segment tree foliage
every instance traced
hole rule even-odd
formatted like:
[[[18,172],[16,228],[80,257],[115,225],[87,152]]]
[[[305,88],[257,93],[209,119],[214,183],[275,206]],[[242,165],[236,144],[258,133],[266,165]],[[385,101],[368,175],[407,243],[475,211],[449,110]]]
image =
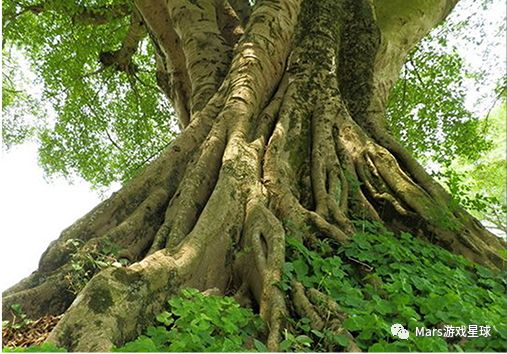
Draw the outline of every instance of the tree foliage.
[[[40,148],[40,161],[47,174],[60,174],[71,177],[76,174],[95,185],[104,186],[116,181],[126,181],[157,154],[172,138],[174,131],[171,115],[171,110],[157,87],[154,71],[153,49],[146,39],[139,44],[140,48],[124,68],[111,65],[103,58],[119,48],[129,26],[129,19],[126,15],[129,8],[128,2],[93,1],[81,3],[54,1],[43,2],[27,1],[19,2],[7,1],[2,3],[5,27],[4,36],[9,46],[20,48],[34,66],[38,82],[44,89],[43,97],[55,111],[56,119],[49,126],[39,130]],[[10,126],[4,127],[8,133]],[[100,20],[105,16],[107,21]]]
[[[394,352],[399,351],[492,351],[504,349],[507,338],[507,328],[502,318],[504,309],[507,304],[504,294],[506,284],[503,275],[491,273],[487,268],[474,265],[462,258],[418,239],[407,233],[402,233],[398,238],[378,224],[362,221],[356,223],[360,231],[349,245],[339,247],[338,256],[330,243],[319,241],[312,245],[305,245],[301,241],[304,231],[292,229],[292,238],[289,244],[289,255],[284,267],[283,288],[289,288],[295,279],[308,289],[315,288],[337,303],[337,315],[345,317],[344,326],[354,335],[357,344],[361,350]],[[493,337],[463,340],[459,337],[418,337],[414,335],[416,327],[434,328],[442,324],[458,327],[478,323],[492,326]],[[312,339],[311,350],[338,351],[346,345],[339,342],[332,348],[318,347],[319,339],[327,333],[316,333],[310,329],[309,320],[299,319],[292,323],[295,334],[308,334]],[[412,333],[408,340],[391,338],[390,328],[393,323],[403,323]],[[359,263],[361,271],[355,268]]]
[[[40,101],[33,92],[29,92],[28,88],[31,86],[33,78],[26,75],[21,66],[25,66],[29,65],[20,58],[19,52],[3,49],[2,62],[3,66],[2,75],[2,80],[3,84],[2,89],[2,145],[7,149],[30,140],[36,139],[39,128],[43,126],[46,122],[45,115],[45,110]]]
[[[463,83],[465,72],[463,60],[457,52],[446,53],[440,44],[441,40],[430,36],[419,46],[412,51],[391,96],[387,117],[393,132],[415,156],[422,160],[437,162],[444,165],[448,164],[457,157],[462,157],[472,161],[477,159],[481,153],[489,149],[491,144],[482,133],[479,119],[465,107],[466,92]]]
[[[505,102],[487,115],[489,116],[481,122],[481,128],[487,138],[491,140],[494,148],[485,153],[472,163],[463,158],[455,160],[448,169],[447,177],[448,185],[456,189],[452,194],[461,196],[461,204],[465,205],[481,220],[487,222],[489,227],[496,229],[498,234],[507,233],[507,223],[506,219],[507,211],[507,199],[506,182],[507,178],[505,157],[507,132],[505,118],[507,113]]]

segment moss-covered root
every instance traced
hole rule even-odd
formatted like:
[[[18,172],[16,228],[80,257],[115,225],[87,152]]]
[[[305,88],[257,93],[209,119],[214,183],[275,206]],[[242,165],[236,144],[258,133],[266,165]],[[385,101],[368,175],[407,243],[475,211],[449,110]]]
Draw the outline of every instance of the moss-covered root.
[[[360,352],[361,350],[357,345],[353,336],[343,327],[342,323],[345,318],[343,313],[333,299],[315,289],[305,289],[303,285],[297,281],[291,281],[292,291],[292,300],[296,311],[301,318],[310,318],[310,325],[312,329],[320,331],[325,328],[332,331],[336,335],[345,336],[348,340],[348,344],[344,349],[348,352]],[[328,343],[329,347],[333,348],[332,343]]]
[[[347,352],[361,352],[361,350],[356,343],[354,338],[350,332],[343,327],[343,322],[346,318],[345,312],[341,310],[339,305],[329,296],[314,288],[312,288],[307,290],[308,299],[315,307],[320,315],[328,320],[328,324],[327,327],[336,335],[340,335],[344,336],[348,339],[348,343],[344,350]]]
[[[186,266],[179,264],[170,256],[161,250],[128,268],[109,268],[96,275],[86,286],[77,297],[62,319],[48,337],[48,342],[66,348],[71,351],[110,351],[113,345],[118,345],[139,335],[149,319],[162,309],[163,303],[169,294],[176,292],[179,287],[180,281],[179,272]]]
[[[261,317],[268,323],[269,332],[267,340],[267,346],[270,351],[277,351],[281,338],[281,332],[287,312],[283,293],[276,285],[281,279],[281,272],[285,257],[285,232],[281,223],[263,203],[259,188],[254,188],[246,208],[247,212],[243,234],[243,249],[247,251],[243,257],[239,257],[236,266],[237,274],[243,283],[243,288],[248,288],[259,305]]]

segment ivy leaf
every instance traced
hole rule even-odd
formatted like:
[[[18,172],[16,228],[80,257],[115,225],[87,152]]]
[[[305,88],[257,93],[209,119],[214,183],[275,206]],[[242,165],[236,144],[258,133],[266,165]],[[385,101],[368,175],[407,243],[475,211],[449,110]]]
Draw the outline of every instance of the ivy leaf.
[[[325,337],[324,333],[320,332],[319,330],[313,329],[312,328],[311,333],[313,333],[316,337],[320,338],[324,338]]]
[[[300,336],[296,336],[295,341],[300,344],[305,346],[310,347],[313,342],[313,340],[309,337],[305,335],[298,335]]]
[[[356,331],[361,329],[363,325],[358,317],[350,317],[345,320],[344,323],[343,322],[345,328],[350,331]]]

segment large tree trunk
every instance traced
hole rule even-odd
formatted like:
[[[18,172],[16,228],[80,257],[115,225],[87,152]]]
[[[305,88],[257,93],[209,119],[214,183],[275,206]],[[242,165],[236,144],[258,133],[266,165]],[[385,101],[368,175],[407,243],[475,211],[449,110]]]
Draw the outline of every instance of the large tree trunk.
[[[277,350],[288,301],[274,283],[280,278],[285,255],[285,223],[309,230],[308,237],[329,238],[344,243],[354,235],[353,219],[377,220],[394,230],[410,232],[479,263],[499,269],[506,263],[496,252],[505,246],[459,206],[455,207],[446,193],[390,134],[383,120],[386,99],[409,49],[452,10],[455,0],[403,1],[334,0],[306,1],[295,0],[261,1],[251,9],[247,1],[177,0],[148,0],[136,2],[137,10],[157,48],[158,81],[174,104],[183,130],[169,148],[137,177],[66,230],[43,254],[38,270],[3,294],[3,316],[9,318],[9,305],[19,303],[30,317],[36,318],[46,314],[65,314],[48,340],[76,351],[105,351],[138,335],[150,318],[162,308],[164,300],[185,286],[204,290],[214,288],[254,300],[269,328],[268,349]],[[119,256],[130,260],[129,267],[103,269],[75,297],[65,276],[71,271],[71,258],[93,252],[110,243],[119,246]],[[311,304],[309,292],[294,285],[294,300],[307,305],[295,307],[307,312]]]

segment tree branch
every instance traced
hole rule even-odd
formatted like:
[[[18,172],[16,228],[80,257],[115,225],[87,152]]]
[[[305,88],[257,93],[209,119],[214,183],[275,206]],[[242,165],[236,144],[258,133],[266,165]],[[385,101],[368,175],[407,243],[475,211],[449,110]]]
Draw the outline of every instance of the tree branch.
[[[186,66],[192,87],[191,100],[191,114],[198,112],[202,109],[217,90],[229,68],[231,57],[231,49],[222,35],[217,22],[217,5],[215,0],[208,0],[190,1],[184,0],[176,0],[166,3],[173,22],[175,30],[181,40],[181,47],[186,57]]]
[[[189,104],[191,92],[191,86],[186,64],[186,58],[181,46],[181,41],[174,29],[174,26],[166,5],[163,0],[148,0],[142,1],[138,0],[134,2],[145,22],[158,54],[157,55],[157,80],[160,87],[166,94],[172,103],[178,117],[180,125],[183,129],[190,123],[190,108]]]
[[[102,52],[99,57],[99,60],[105,67],[114,65],[118,70],[128,73],[132,73],[137,70],[132,62],[132,57],[138,49],[139,42],[143,39],[146,34],[143,22],[138,12],[134,11],[131,16],[131,22],[127,34],[124,38],[120,49],[112,52]]]
[[[236,11],[227,0],[222,0],[219,5],[217,13],[217,18],[218,22],[222,35],[225,39],[230,47],[233,48],[243,34],[244,33],[244,29],[239,16]]]

